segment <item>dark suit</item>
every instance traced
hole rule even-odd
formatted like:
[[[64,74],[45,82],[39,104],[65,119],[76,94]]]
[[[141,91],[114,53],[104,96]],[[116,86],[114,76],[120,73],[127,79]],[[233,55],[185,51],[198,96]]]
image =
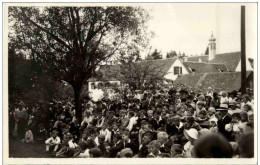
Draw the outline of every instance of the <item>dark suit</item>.
[[[116,157],[117,153],[121,151],[122,149],[129,148],[132,150],[134,155],[138,153],[139,148],[138,147],[138,143],[130,140],[130,142],[124,143],[122,140],[120,141],[114,146],[110,148],[110,157]]]
[[[226,131],[225,129],[225,125],[230,123],[232,119],[230,116],[226,115],[225,117],[220,120],[219,119],[217,123],[219,131],[219,132],[223,134],[229,141],[231,137],[231,132]]]
[[[141,158],[146,158],[148,154],[148,149],[147,145],[143,144],[142,145],[140,149],[139,147],[138,157]]]

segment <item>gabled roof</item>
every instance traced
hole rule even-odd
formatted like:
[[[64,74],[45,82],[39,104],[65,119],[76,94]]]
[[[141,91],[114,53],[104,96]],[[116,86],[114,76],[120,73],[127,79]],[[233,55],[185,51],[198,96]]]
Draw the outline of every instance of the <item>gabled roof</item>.
[[[190,62],[199,62],[199,59],[201,59],[201,62],[213,63],[220,64],[225,64],[228,69],[228,71],[235,71],[236,68],[239,63],[241,56],[240,52],[233,52],[231,53],[217,54],[213,60],[209,61],[208,58],[210,56],[195,56],[187,57],[187,61]]]
[[[137,65],[144,66],[149,66],[149,68],[160,75],[162,77],[166,75],[170,68],[175,62],[178,59],[176,58],[168,58],[168,59],[150,60],[146,60],[139,62],[134,63]],[[118,65],[102,65],[98,71],[102,74],[102,80],[117,81],[120,79],[121,69],[122,65],[120,64],[116,64]],[[96,81],[99,79],[93,78],[91,78],[87,81]]]
[[[208,89],[208,87],[211,87],[213,91],[219,92],[222,91],[228,91],[236,90],[238,91],[241,87],[241,72],[224,72],[218,73],[214,72],[216,73],[195,73],[191,74],[181,75],[174,81],[174,85],[180,85],[182,84],[189,88],[193,90],[197,90],[201,92],[206,92]],[[247,71],[247,79],[253,72],[251,71]]]
[[[178,59],[176,58],[167,58],[167,59],[151,60],[147,61],[147,60],[139,62],[138,63],[138,64],[143,65],[150,65],[152,69],[153,68],[158,68],[154,70],[160,74],[162,75],[160,76],[165,76],[171,67],[175,62]]]
[[[227,67],[223,64],[216,64],[206,63],[190,62],[183,62],[183,63],[185,67],[190,69],[193,72],[198,73],[202,73],[219,72],[225,72],[227,71]]]
[[[241,58],[241,53],[239,52],[236,52],[232,53],[228,53],[220,54],[216,55],[214,59],[208,62],[213,63],[221,63],[226,65],[229,71],[235,71],[236,68],[239,63],[239,62]]]

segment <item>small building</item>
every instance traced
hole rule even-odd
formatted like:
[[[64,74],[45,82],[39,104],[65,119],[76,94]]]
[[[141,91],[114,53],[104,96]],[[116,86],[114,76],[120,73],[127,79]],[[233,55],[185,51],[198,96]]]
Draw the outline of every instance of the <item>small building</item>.
[[[135,64],[140,65],[149,65],[151,67],[156,69],[154,71],[158,73],[158,75],[159,75],[167,80],[173,81],[176,80],[179,75],[189,74],[191,72],[184,65],[182,62],[179,58],[168,58],[168,59],[148,60],[135,63]],[[90,78],[88,81],[88,87],[89,91],[91,91],[96,88],[101,88],[101,86],[105,83],[115,83],[119,85],[122,85],[120,77],[121,72],[121,68],[120,64],[116,65],[105,65],[100,67],[99,72],[102,73],[102,82],[100,79],[94,78]],[[118,75],[116,76],[110,76],[112,75]],[[115,73],[113,74],[110,73]]]

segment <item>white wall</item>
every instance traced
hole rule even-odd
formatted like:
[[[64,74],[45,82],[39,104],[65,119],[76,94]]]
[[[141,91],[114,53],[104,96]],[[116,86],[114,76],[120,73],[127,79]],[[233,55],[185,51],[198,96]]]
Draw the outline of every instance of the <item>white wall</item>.
[[[91,88],[91,84],[94,82],[88,82],[88,86],[89,92],[93,91],[95,89]],[[103,83],[103,84],[106,82],[99,81],[95,81],[94,83],[97,88],[99,83]],[[121,82],[119,81],[108,81],[111,83],[117,83],[119,86]]]
[[[252,68],[250,63],[247,58],[246,63],[246,70],[249,71],[253,71],[253,68]],[[240,60],[238,65],[237,66],[236,70],[234,71],[239,72],[241,71],[241,60]]]
[[[175,79],[179,76],[178,75],[174,75],[174,67],[179,66],[177,67],[182,67],[182,74],[189,74],[189,73],[186,69],[182,62],[178,59],[176,59],[176,60],[170,68],[167,73],[164,77],[165,78],[170,80],[174,80],[172,81],[177,80]]]

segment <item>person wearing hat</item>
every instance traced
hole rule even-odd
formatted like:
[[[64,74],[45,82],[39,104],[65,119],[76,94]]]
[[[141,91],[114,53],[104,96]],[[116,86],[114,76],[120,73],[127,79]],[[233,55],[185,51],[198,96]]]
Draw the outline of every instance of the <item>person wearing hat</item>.
[[[236,101],[232,100],[229,102],[229,107],[228,114],[231,115],[234,113],[240,113],[241,111],[241,110],[237,108],[237,104]]]
[[[221,116],[217,116],[219,117],[217,124],[219,132],[224,135],[227,139],[230,139],[231,137],[231,133],[227,131],[226,131],[225,127],[227,123],[228,124],[230,123],[232,119],[228,114],[228,110],[227,106],[223,106],[225,105],[222,106],[217,109],[215,109],[219,112],[217,113]]]
[[[217,121],[219,120],[216,118],[211,118],[210,120],[209,118],[210,127],[210,129],[209,127],[210,132],[218,132]]]
[[[185,137],[189,140],[188,141],[184,146],[185,156],[186,156],[190,158],[194,156],[192,156],[193,154],[192,152],[195,141],[198,139],[198,135],[199,135],[197,130],[193,128],[189,128],[191,129],[185,129],[184,132]]]

